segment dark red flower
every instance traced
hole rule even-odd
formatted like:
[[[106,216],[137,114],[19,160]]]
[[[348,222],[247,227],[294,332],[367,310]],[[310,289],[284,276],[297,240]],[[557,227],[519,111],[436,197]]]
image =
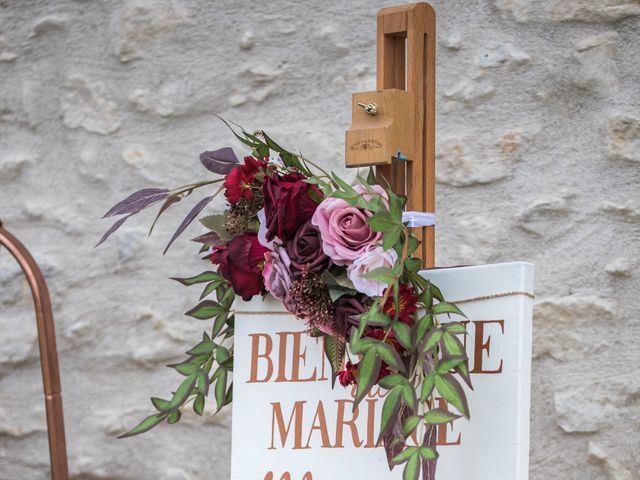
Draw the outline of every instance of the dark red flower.
[[[414,321],[413,317],[417,309],[416,304],[417,300],[414,290],[409,285],[401,284],[399,290],[399,310],[398,319],[405,324],[412,325]],[[391,292],[383,307],[383,312],[394,319],[396,314],[395,303]]]
[[[356,383],[357,365],[352,364],[351,361],[347,361],[345,369],[339,372],[338,375],[339,380],[342,386],[345,387]]]
[[[393,347],[396,351],[400,353],[403,349],[402,345],[395,338],[393,330],[390,330],[387,334],[383,328],[367,328],[364,333],[364,336],[367,337],[372,338],[379,341],[383,341]]]
[[[277,237],[283,242],[289,240],[304,223],[311,219],[318,204],[311,198],[309,191],[312,190],[316,193],[318,198],[322,198],[322,194],[317,186],[304,182],[305,176],[298,173],[293,173],[282,176],[276,173],[266,178],[263,189],[266,224],[267,231],[265,236],[269,242]]]
[[[260,244],[255,233],[246,233],[235,237],[225,246],[216,247],[210,257],[212,262],[219,265],[219,270],[223,277],[231,283],[236,294],[240,295],[246,302],[254,296],[261,293],[264,289],[264,284],[261,265],[264,260],[264,255],[268,250]]]
[[[351,361],[347,361],[346,365],[344,370],[338,372],[338,379],[343,387],[347,387],[350,385],[357,384],[357,375],[359,363],[355,364],[352,364]],[[375,383],[377,383],[383,378],[392,373],[389,369],[388,365],[383,362],[379,371],[378,376]]]
[[[253,199],[254,193],[251,187],[258,188],[258,185],[254,185],[258,172],[266,167],[267,163],[263,160],[250,156],[244,157],[244,164],[240,164],[225,176],[224,189],[225,187],[225,196],[230,204],[235,204],[242,198]]]

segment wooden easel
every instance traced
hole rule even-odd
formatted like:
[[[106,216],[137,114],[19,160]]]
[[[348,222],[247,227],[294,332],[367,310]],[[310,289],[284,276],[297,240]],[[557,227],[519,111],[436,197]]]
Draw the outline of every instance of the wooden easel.
[[[347,166],[375,165],[379,181],[388,182],[394,192],[408,196],[407,210],[435,213],[435,66],[436,30],[435,13],[432,7],[425,2],[408,5],[386,8],[379,11],[377,21],[377,91],[354,95],[354,106],[352,126],[347,135]],[[380,112],[380,124],[376,129],[368,125],[364,129],[362,124],[373,121],[364,117],[358,106],[365,107],[361,100],[386,102],[388,92],[407,91],[406,99],[413,102],[414,106],[410,114],[397,109],[391,112]],[[435,267],[435,227],[424,227],[414,232],[421,242],[420,250],[415,254],[422,259],[424,269]],[[411,155],[404,159],[391,159],[386,152],[383,161],[369,153],[380,144],[392,142],[391,148],[395,150],[397,146],[408,140],[412,143]],[[408,138],[398,138],[388,128],[395,123],[403,125],[400,129]],[[353,152],[356,139],[364,146],[365,153]],[[357,138],[349,138],[357,131]],[[364,158],[366,152],[370,158]]]

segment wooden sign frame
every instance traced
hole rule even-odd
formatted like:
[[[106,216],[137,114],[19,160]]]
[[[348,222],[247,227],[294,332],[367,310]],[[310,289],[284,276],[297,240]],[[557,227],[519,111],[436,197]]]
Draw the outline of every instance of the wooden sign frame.
[[[379,11],[377,19],[377,89],[381,90],[393,88],[410,91],[414,94],[415,108],[414,135],[414,158],[409,161],[394,160],[392,164],[376,167],[379,181],[388,182],[394,192],[408,196],[407,210],[435,213],[435,139],[436,39],[436,15],[432,7],[426,3],[417,3],[408,5],[386,8]],[[422,259],[424,268],[433,268],[435,264],[435,226],[419,228],[415,233],[421,243],[420,250],[416,254]]]

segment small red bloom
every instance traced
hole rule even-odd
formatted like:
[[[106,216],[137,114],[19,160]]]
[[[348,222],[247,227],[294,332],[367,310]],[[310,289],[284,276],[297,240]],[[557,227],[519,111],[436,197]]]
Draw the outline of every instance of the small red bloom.
[[[264,282],[261,269],[265,254],[268,250],[260,244],[255,233],[246,233],[235,237],[225,246],[216,247],[210,257],[212,262],[219,265],[221,275],[230,282],[236,294],[240,295],[246,302],[254,296],[261,293],[264,289]]]
[[[231,205],[237,203],[241,198],[252,199],[254,195],[252,188],[256,175],[260,170],[265,168],[267,164],[266,161],[250,156],[244,157],[244,164],[239,165],[226,175],[224,184],[225,192],[225,196]]]
[[[352,364],[351,361],[347,361],[345,369],[339,372],[338,375],[339,380],[342,386],[345,387],[356,383],[357,365]]]
[[[417,310],[416,304],[417,300],[414,290],[409,285],[401,284],[399,290],[399,308],[398,319],[402,322],[408,325],[412,325],[414,321],[413,317]],[[392,291],[383,307],[383,312],[393,318],[395,318],[396,313],[395,304]]]

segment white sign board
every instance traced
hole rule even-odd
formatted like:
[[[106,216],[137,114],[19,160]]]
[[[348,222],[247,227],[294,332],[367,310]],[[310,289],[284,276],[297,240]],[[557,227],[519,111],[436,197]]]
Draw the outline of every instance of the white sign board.
[[[330,366],[324,359],[321,343],[304,333],[304,323],[285,312],[280,301],[256,298],[249,302],[237,301],[236,308],[231,480],[334,480],[338,479],[397,480],[402,479],[402,466],[389,472],[383,447],[375,448],[380,415],[385,393],[376,387],[354,414],[352,391],[337,384],[332,391]],[[439,430],[439,458],[437,480],[526,480],[528,475],[530,383],[532,325],[533,265],[525,263],[506,263],[493,265],[439,269],[424,272],[424,276],[440,287],[446,299],[458,303],[470,320],[466,344],[474,390],[467,392],[471,411],[471,421],[461,419]]]

